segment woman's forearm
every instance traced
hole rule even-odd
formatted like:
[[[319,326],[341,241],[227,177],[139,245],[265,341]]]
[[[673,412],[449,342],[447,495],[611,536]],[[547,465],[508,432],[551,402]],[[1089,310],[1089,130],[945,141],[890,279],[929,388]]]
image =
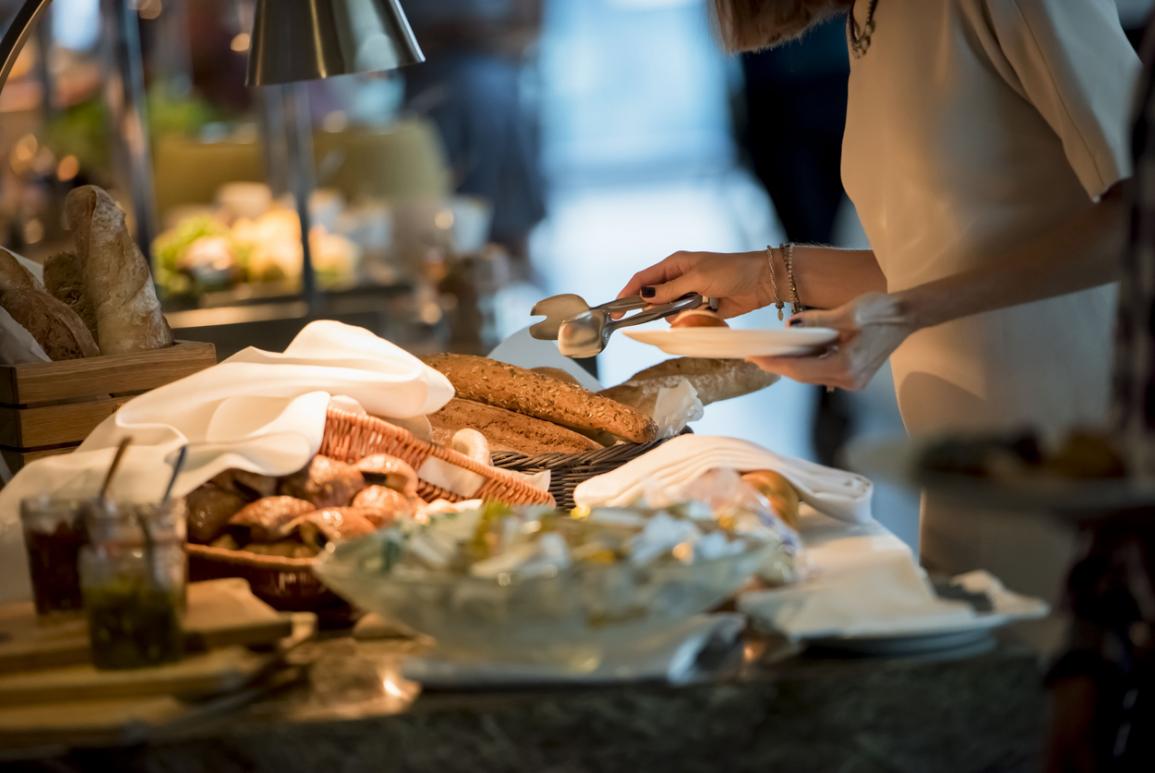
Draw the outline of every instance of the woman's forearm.
[[[1126,231],[1126,209],[1118,185],[1097,204],[1090,205],[1082,213],[989,261],[989,267],[963,273],[925,284],[894,294],[903,316],[914,329],[929,327],[972,315],[1075,292],[1111,282],[1118,278]]]
[[[872,251],[866,250],[851,250],[815,245],[795,245],[794,250],[794,274],[800,301],[804,306],[820,309],[836,308],[865,293],[886,291],[886,281]],[[774,249],[773,253],[775,276],[782,301],[789,303],[791,299],[788,276],[782,249]]]

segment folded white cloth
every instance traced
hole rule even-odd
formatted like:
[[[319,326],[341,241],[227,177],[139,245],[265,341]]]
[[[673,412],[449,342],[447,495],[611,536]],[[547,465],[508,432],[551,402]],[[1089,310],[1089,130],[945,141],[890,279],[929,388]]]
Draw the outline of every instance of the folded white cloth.
[[[977,628],[990,628],[1014,620],[1039,618],[1049,612],[1045,602],[1010,592],[986,571],[974,571],[952,579],[968,591],[986,594],[993,606],[992,612],[977,613],[969,603],[939,599],[909,549],[882,527],[857,527],[857,533],[835,534],[821,523],[803,523],[802,536],[811,572],[808,580],[794,586],[743,594],[738,598],[738,608],[759,628],[774,630],[793,640],[859,637],[892,637],[946,633]]]
[[[945,627],[963,627],[976,617],[973,608],[964,602],[939,600],[910,556],[892,554],[872,563],[861,565],[845,572],[818,576],[797,586],[745,594],[739,600],[739,608],[763,626],[798,640],[826,637],[929,630]]]
[[[125,435],[134,439],[114,483],[114,497],[142,501],[158,499],[168,479],[170,459],[182,445],[189,445],[189,456],[174,493],[182,496],[223,470],[235,467],[267,475],[285,475],[302,468],[320,447],[329,402],[338,395],[343,407],[352,399],[371,414],[405,422],[436,411],[453,397],[453,388],[446,378],[407,352],[363,329],[331,321],[316,321],[306,326],[282,354],[249,348],[211,368],[134,398],[98,427],[74,453],[35,461],[19,472],[0,494],[0,599],[26,597],[29,591],[18,511],[21,499],[49,492],[65,495],[93,495],[109,464],[115,447]]]
[[[871,522],[871,501],[873,486],[869,480],[861,476],[798,459],[782,456],[750,442],[733,438],[692,435],[683,435],[667,442],[611,472],[589,479],[578,486],[573,497],[579,506],[628,506],[648,493],[660,493],[667,497],[712,468],[733,468],[741,471],[774,470],[789,480],[798,491],[800,498],[816,510],[837,519],[853,523]]]
[[[732,612],[688,618],[666,631],[630,646],[611,649],[596,669],[578,672],[562,665],[536,664],[514,664],[478,661],[462,661],[442,656],[435,650],[430,654],[406,659],[401,666],[404,677],[429,687],[458,688],[553,684],[591,684],[630,681],[650,681],[683,682],[693,676],[699,656],[710,644],[733,645],[745,626],[744,616]]]

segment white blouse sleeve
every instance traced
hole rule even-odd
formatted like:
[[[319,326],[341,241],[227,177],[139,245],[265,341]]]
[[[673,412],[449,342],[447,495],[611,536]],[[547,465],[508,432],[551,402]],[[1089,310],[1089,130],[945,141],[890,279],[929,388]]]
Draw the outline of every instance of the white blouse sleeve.
[[[1003,55],[1018,82],[1011,84],[1030,101],[1060,138],[1068,160],[1089,196],[1095,200],[1117,183],[1131,176],[1129,137],[1133,98],[1140,70],[1139,60],[1122,30],[1115,4],[1109,0],[985,0],[988,18]]]

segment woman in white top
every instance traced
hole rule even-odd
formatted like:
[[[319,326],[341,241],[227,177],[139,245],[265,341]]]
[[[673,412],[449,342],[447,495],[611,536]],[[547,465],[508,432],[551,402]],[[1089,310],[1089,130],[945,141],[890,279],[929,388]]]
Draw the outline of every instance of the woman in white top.
[[[722,36],[733,51],[782,43],[825,15],[847,11],[852,66],[842,176],[873,248],[868,252],[799,245],[792,248],[793,298],[784,248],[740,254],[678,253],[636,275],[621,294],[641,294],[659,303],[693,290],[721,299],[721,312],[730,317],[785,299],[816,310],[795,315],[790,324],[833,327],[842,332],[838,346],[821,358],[760,359],[764,368],[807,382],[859,389],[890,358],[903,419],[912,435],[944,430],[1030,426],[1057,431],[1075,424],[1103,422],[1108,401],[1114,280],[1124,229],[1118,184],[1129,176],[1126,129],[1139,62],[1123,33],[1114,4],[1104,0],[713,0]],[[1068,557],[1054,536],[1035,526],[1000,524],[924,499],[921,548],[927,565],[949,572],[988,567],[1025,591],[1055,595]]]

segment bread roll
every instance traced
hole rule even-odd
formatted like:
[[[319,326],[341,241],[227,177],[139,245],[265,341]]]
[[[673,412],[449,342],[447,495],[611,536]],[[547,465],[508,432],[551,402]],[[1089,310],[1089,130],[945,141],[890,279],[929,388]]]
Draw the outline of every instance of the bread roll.
[[[375,483],[401,492],[406,496],[416,496],[418,488],[418,477],[413,467],[401,459],[387,454],[374,454],[358,461],[355,466],[367,483]]]
[[[295,530],[297,519],[304,514],[315,511],[317,507],[310,502],[288,496],[265,497],[245,506],[229,519],[228,530],[238,543],[243,545],[249,542],[274,542],[285,539]]]
[[[198,487],[186,496],[187,530],[190,541],[203,544],[212,542],[219,537],[232,518],[236,514],[248,504],[250,500],[235,492],[224,489],[211,482]]]
[[[28,290],[41,289],[40,285],[35,276],[22,264],[15,254],[5,248],[0,247],[0,291],[16,289],[23,289]]]
[[[297,533],[302,543],[319,550],[329,543],[373,533],[377,527],[357,508],[343,507],[318,510],[304,515],[297,521]]]
[[[279,488],[280,494],[311,502],[315,508],[340,507],[348,505],[355,495],[366,485],[363,476],[355,467],[324,456],[317,455],[306,467],[281,481]]]
[[[351,504],[352,508],[357,510],[377,528],[387,525],[397,519],[411,518],[415,513],[422,502],[415,495],[408,496],[400,491],[382,485],[370,485],[355,496]]]
[[[72,308],[82,320],[94,338],[98,336],[95,314],[86,294],[82,268],[78,257],[73,253],[66,252],[50,256],[45,264],[45,284],[49,293]]]
[[[65,203],[66,217],[69,229],[73,234],[83,272],[85,294],[94,314],[101,351],[108,354],[154,349],[172,345],[173,338],[158,301],[148,264],[126,228],[124,214],[106,192],[94,186],[84,186],[69,192]]]
[[[608,434],[638,443],[645,443],[658,438],[658,428],[651,418],[634,409],[570,384],[505,363],[472,355],[442,354],[427,358],[426,362],[449,378],[460,398],[497,407],[566,427],[586,435]]]
[[[775,512],[785,523],[793,528],[797,528],[799,524],[800,498],[795,488],[785,477],[776,472],[768,470],[760,470],[747,473],[741,476],[745,482],[751,485],[768,499]]]
[[[714,311],[707,308],[698,308],[682,312],[670,321],[671,328],[729,328],[728,324]]]
[[[762,370],[753,364],[742,360],[696,358],[675,358],[638,372],[623,384],[601,391],[602,396],[636,406],[648,398],[652,399],[660,388],[675,386],[679,378],[685,378],[694,387],[703,405],[737,397],[757,391],[775,383],[780,377]]]
[[[493,451],[513,451],[530,456],[547,453],[561,453],[578,454],[604,447],[592,439],[568,429],[546,421],[485,404],[459,398],[455,398],[430,418],[434,428],[434,441],[442,445],[450,445],[455,432],[464,428],[473,428],[485,435]]]
[[[25,328],[41,346],[51,360],[75,359],[99,355],[101,352],[84,324],[72,309],[43,290],[14,288],[0,291],[0,304],[18,324]]]

